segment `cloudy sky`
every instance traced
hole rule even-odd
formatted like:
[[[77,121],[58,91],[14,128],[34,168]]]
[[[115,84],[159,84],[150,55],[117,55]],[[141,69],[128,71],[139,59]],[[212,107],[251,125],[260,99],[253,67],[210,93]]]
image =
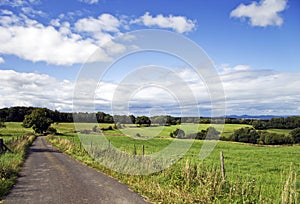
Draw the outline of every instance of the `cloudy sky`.
[[[129,55],[118,60],[114,57],[137,47],[126,33],[143,29],[160,29],[172,32],[199,45],[207,55],[216,69],[224,90],[226,114],[271,115],[300,115],[300,57],[299,53],[300,41],[300,2],[296,0],[239,0],[221,1],[217,0],[205,1],[188,0],[184,1],[167,1],[120,0],[0,0],[0,107],[23,106],[31,106],[46,107],[63,111],[72,111],[74,94],[83,69],[87,64],[104,63],[111,65],[104,75],[95,80],[93,75],[83,83],[88,87],[93,87],[88,83],[97,83],[97,89],[84,91],[93,97],[94,101],[81,100],[82,110],[91,103],[97,111],[114,112],[111,108],[125,103],[129,113],[154,115],[163,113],[177,115],[184,111],[184,115],[193,115],[198,111],[203,115],[209,115],[212,108],[210,91],[203,76],[198,76],[188,63],[168,54],[155,51],[146,51]],[[154,71],[153,76],[149,68],[150,64]],[[169,77],[163,77],[166,69]],[[163,44],[166,39],[160,39]]]

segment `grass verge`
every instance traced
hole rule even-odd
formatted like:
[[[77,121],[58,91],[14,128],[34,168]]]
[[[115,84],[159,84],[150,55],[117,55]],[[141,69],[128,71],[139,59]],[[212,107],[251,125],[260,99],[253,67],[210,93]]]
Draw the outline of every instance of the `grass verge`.
[[[33,135],[29,135],[25,136],[18,136],[18,139],[14,139],[6,140],[6,144],[12,151],[12,153],[8,152],[0,155],[0,203],[2,199],[6,194],[7,194],[12,187],[16,181],[19,172],[25,159],[27,151],[29,147],[33,142],[35,140],[35,136]]]
[[[235,180],[228,175],[228,179],[224,182],[222,179],[219,166],[215,162],[212,166],[207,163],[196,162],[189,156],[185,157],[172,166],[159,172],[148,175],[134,175],[122,174],[111,170],[103,166],[90,156],[90,154],[81,145],[78,136],[51,136],[47,138],[51,143],[74,158],[94,168],[111,176],[128,185],[135,191],[146,197],[150,201],[157,203],[291,203],[297,203],[299,200],[299,187],[297,184],[297,166],[291,165],[289,170],[281,172],[278,176],[280,181],[271,185],[255,178],[251,175],[239,172],[234,173]],[[226,143],[221,143],[221,145],[226,145],[226,149],[234,146],[246,148],[249,146]],[[115,154],[109,151],[103,152],[102,150],[101,154]],[[98,154],[97,150],[92,149],[93,154]],[[119,140],[123,138],[110,137]],[[122,145],[127,141],[121,141]],[[123,160],[124,164],[129,161]],[[196,145],[202,144],[199,141]],[[258,148],[250,146],[248,148]],[[119,157],[118,161],[123,161]],[[235,160],[240,157],[236,156]]]

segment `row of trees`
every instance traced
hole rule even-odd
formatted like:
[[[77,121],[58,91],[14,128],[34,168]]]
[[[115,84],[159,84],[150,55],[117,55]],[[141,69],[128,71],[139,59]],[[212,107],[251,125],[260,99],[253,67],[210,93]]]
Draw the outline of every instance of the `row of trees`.
[[[237,142],[257,144],[272,145],[295,144],[300,143],[300,128],[297,128],[291,131],[289,135],[280,134],[263,131],[257,131],[256,129],[248,127],[242,128],[235,130],[233,134],[228,138],[220,137],[220,132],[213,127],[209,127],[205,130],[202,130],[199,132],[187,135],[186,135],[184,131],[180,129],[177,129],[169,134],[171,137],[181,139],[187,139],[210,140],[216,140],[233,141]]]
[[[252,124],[255,129],[262,130],[273,128],[280,129],[294,129],[300,127],[300,117],[298,116],[290,116],[292,117],[282,118],[273,118],[269,120],[256,120],[252,122]]]
[[[163,125],[171,125],[180,124],[180,118],[169,116],[159,116],[149,117],[145,116],[123,115],[115,115],[113,116],[109,114],[103,112],[91,113],[84,112],[76,113],[54,111],[46,108],[24,107],[13,107],[7,108],[0,109],[0,121],[7,122],[20,122],[24,121],[26,115],[30,115],[33,111],[37,109],[41,109],[45,112],[45,116],[50,119],[54,122],[88,122],[109,123],[131,124],[148,125],[154,124]]]
[[[291,131],[289,135],[273,133],[265,131],[257,131],[257,130],[253,128],[246,127],[236,130],[228,139],[228,140],[233,141],[246,143],[259,144],[272,145],[293,144],[300,143],[300,128],[295,128],[295,129]]]
[[[39,109],[41,108],[31,107],[17,107],[6,108],[0,109],[0,120],[4,122],[22,122],[25,118],[26,115],[30,115],[35,109]],[[56,110],[55,111],[45,108],[42,109],[46,112],[46,117],[50,118],[52,121],[57,122],[73,122],[73,114],[71,113],[60,112]]]

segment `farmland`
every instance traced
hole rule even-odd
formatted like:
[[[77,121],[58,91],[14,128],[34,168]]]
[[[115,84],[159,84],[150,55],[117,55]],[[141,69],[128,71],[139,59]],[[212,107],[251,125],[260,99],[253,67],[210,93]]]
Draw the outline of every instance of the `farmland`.
[[[300,169],[299,157],[300,155],[300,146],[261,146],[231,142],[219,141],[211,154],[204,160],[200,161],[199,156],[203,141],[194,141],[191,147],[180,161],[174,165],[159,173],[155,173],[148,176],[134,176],[121,174],[110,170],[96,163],[85,155],[80,153],[78,136],[74,134],[74,130],[71,124],[62,123],[54,125],[63,135],[49,139],[60,148],[78,159],[107,173],[116,177],[153,201],[158,202],[182,202],[187,203],[194,202],[198,202],[199,194],[208,194],[199,198],[209,200],[212,202],[243,202],[243,199],[250,201],[263,203],[280,202],[284,193],[284,186],[288,184],[294,186],[292,192],[298,191],[298,198],[300,185],[299,181]],[[163,149],[174,141],[167,135],[179,126],[169,126],[161,129],[157,137],[148,139],[148,140],[125,136],[124,132],[133,135],[137,132],[143,136],[153,128],[153,132],[157,132],[160,127],[142,128],[128,128],[130,132],[127,130],[108,130],[104,132],[105,136],[115,148],[124,152],[131,154],[135,151],[137,155],[142,155],[142,145],[144,145],[145,150],[145,155],[154,153]],[[198,188],[213,188],[208,184],[200,184],[198,176],[184,178],[185,173],[193,174],[193,169],[197,169],[196,174],[207,172],[204,176],[208,178],[208,183],[221,183],[219,180],[219,151],[224,152],[226,173],[229,187],[214,186],[216,192],[204,192]],[[224,132],[223,136],[227,137],[237,129],[248,125],[244,125],[226,124],[224,127]],[[76,127],[80,129],[90,129],[96,124],[82,123]],[[99,135],[92,135],[79,134],[80,138],[86,138],[91,137],[96,141],[98,137],[104,137]],[[280,130],[272,129],[271,132],[283,133],[288,134],[289,130]],[[190,129],[193,124],[185,124],[183,129]],[[200,125],[199,130],[206,129],[209,125]],[[100,127],[106,127],[111,126],[108,124],[100,124]],[[180,142],[187,143],[192,142],[189,140],[181,140]],[[219,196],[217,200],[213,199],[214,196]],[[235,193],[233,188],[237,188]],[[293,178],[293,181],[288,179]]]
[[[278,203],[284,200],[290,199],[294,202],[299,199],[300,177],[300,163],[298,158],[300,157],[300,146],[295,145],[291,146],[261,146],[231,142],[219,141],[210,155],[204,160],[199,159],[200,151],[204,142],[200,140],[179,140],[170,138],[168,134],[180,126],[132,128],[128,127],[104,131],[104,135],[94,134],[77,134],[76,131],[90,130],[97,124],[87,123],[80,123],[76,124],[76,130],[73,123],[56,123],[51,125],[57,129],[60,135],[54,136],[48,136],[48,140],[53,144],[76,159],[110,175],[127,184],[134,190],[147,197],[150,201],[168,203],[186,203],[197,202],[218,203],[230,203],[234,202],[241,203]],[[98,158],[93,159],[86,152],[80,143],[80,139],[87,138],[93,138],[95,147],[96,142],[100,137],[104,137],[110,141],[110,145],[123,152],[140,155],[142,154],[142,146],[144,146],[144,154],[149,155],[162,150],[173,142],[186,143],[192,144],[191,146],[183,157],[175,164],[164,170],[148,175],[132,175],[119,173],[103,166],[97,162]],[[0,130],[1,137],[8,141],[32,132],[32,130],[22,128],[21,123],[6,123],[7,127]],[[223,136],[228,137],[235,130],[249,125],[233,124],[225,124],[224,129]],[[225,156],[226,183],[223,182],[220,173],[220,161],[219,154],[221,150]],[[195,127],[195,124],[184,124],[180,128],[187,130],[195,129],[202,130],[206,129],[209,125],[205,124]],[[288,134],[289,130],[281,130],[273,129],[269,131]],[[106,128],[114,124],[99,124],[99,127]],[[158,136],[155,137],[145,137],[153,132]],[[7,157],[12,154],[6,154],[5,157],[1,156],[1,161]],[[140,134],[141,138],[134,137],[136,133]],[[132,137],[125,136],[125,133],[131,135]],[[86,146],[86,150],[89,151],[89,146]]]

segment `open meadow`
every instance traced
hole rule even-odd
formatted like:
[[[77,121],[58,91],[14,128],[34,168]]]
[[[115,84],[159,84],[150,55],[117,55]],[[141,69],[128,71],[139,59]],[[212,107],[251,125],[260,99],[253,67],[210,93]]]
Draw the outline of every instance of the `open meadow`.
[[[300,178],[300,145],[269,146],[255,145],[223,141],[218,141],[215,147],[209,156],[203,160],[200,160],[200,153],[204,140],[182,140],[170,138],[169,134],[180,126],[152,127],[135,128],[127,127],[103,131],[104,134],[100,133],[83,134],[78,132],[90,130],[97,124],[87,123],[78,123],[75,130],[74,123],[56,123],[51,126],[56,128],[59,134],[54,136],[47,136],[49,141],[63,151],[82,162],[116,178],[122,182],[129,185],[133,190],[143,195],[153,202],[184,203],[202,202],[213,203],[276,203],[295,203],[299,200]],[[119,173],[103,166],[98,161],[103,163],[102,156],[115,153],[111,151],[97,151],[99,138],[105,137],[111,147],[131,155],[149,155],[161,151],[172,143],[187,144],[191,145],[182,158],[170,167],[149,175],[132,175]],[[0,129],[0,136],[13,148],[11,141],[21,140],[21,135],[32,134],[32,130],[23,128],[20,123],[6,123],[6,128]],[[12,168],[14,173],[11,179],[2,180],[0,187],[7,189],[2,191],[2,197],[12,184],[24,155],[23,150],[21,154],[17,154],[14,158],[18,158],[18,165]],[[227,137],[235,130],[249,125],[226,124],[222,136]],[[8,153],[0,157],[3,172],[5,171],[4,164],[9,167],[10,162],[14,163],[13,154]],[[192,129],[204,130],[210,125],[202,123],[199,127],[194,124],[183,124],[180,128],[187,130]],[[222,179],[220,168],[220,151],[224,153],[226,181]],[[84,137],[93,142],[93,153],[90,146],[85,144]],[[279,130],[273,129],[269,131],[288,134],[290,130]],[[97,127],[108,128],[114,124],[99,124]],[[140,138],[127,136],[124,134],[135,135],[138,131]],[[158,135],[155,137],[144,137],[154,132]],[[205,141],[209,143],[216,143],[213,141]],[[104,149],[108,147],[106,143]],[[180,145],[175,147],[180,149]]]
[[[185,203],[196,202],[203,199],[213,203],[230,203],[234,202],[255,203],[278,203],[285,199],[299,200],[300,179],[300,146],[296,145],[290,146],[268,146],[256,145],[232,142],[218,141],[214,149],[208,157],[200,161],[200,151],[203,144],[202,140],[182,140],[174,139],[182,143],[191,143],[191,146],[182,158],[174,165],[160,172],[149,175],[141,176],[134,176],[121,174],[111,171],[89,159],[84,154],[80,154],[83,148],[79,143],[80,139],[87,138],[93,138],[88,141],[94,141],[94,149],[99,137],[105,137],[109,141],[110,145],[123,152],[130,154],[142,155],[144,145],[144,154],[147,155],[160,151],[169,146],[174,140],[168,136],[173,131],[180,126],[130,128],[126,128],[119,130],[111,130],[103,131],[104,135],[94,134],[76,134],[73,124],[63,123],[53,125],[62,135],[53,137],[49,140],[74,157],[116,177],[153,201],[158,202],[181,202]],[[226,178],[228,186],[219,186],[213,183],[222,183],[220,180],[220,152],[223,152],[225,159]],[[247,127],[250,125],[225,124],[223,136],[228,137],[233,131],[242,127]],[[93,128],[95,124],[85,123],[80,124],[76,124],[77,130],[89,130]],[[143,138],[152,129],[156,133],[160,131],[155,138]],[[195,129],[195,124],[184,124],[179,128],[186,129]],[[284,130],[272,129],[271,132],[288,134],[290,130]],[[131,136],[137,132],[143,137],[140,138],[125,136],[128,130]],[[199,130],[205,129],[210,125],[206,124],[200,124]],[[99,124],[100,127],[108,128],[114,124]],[[207,177],[206,183],[201,180],[199,177]],[[209,175],[199,175],[203,172],[209,173]],[[198,188],[207,188],[205,192]],[[89,151],[89,145],[87,145],[85,150]],[[95,159],[102,156],[98,154]]]

